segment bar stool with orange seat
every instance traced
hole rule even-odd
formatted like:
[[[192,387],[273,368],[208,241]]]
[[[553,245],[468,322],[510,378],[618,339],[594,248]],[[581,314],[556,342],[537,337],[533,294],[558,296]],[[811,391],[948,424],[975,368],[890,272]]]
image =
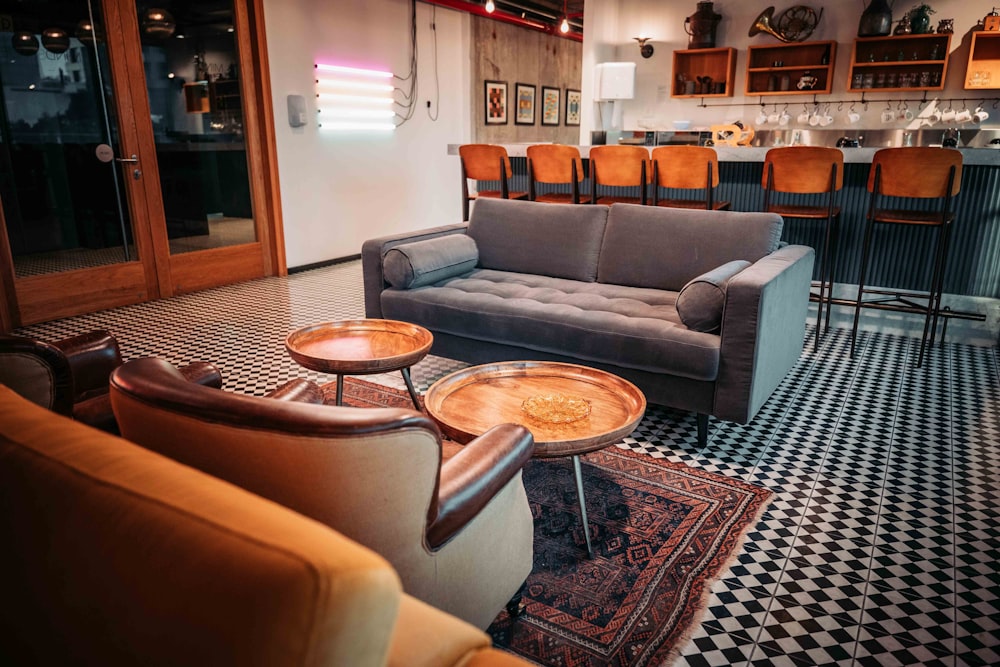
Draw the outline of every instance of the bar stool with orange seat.
[[[577,204],[590,202],[589,196],[580,197],[580,184],[584,179],[583,163],[578,149],[574,146],[555,144],[528,145],[527,152],[529,180],[529,200],[550,203],[568,203]],[[536,193],[537,183],[549,185],[570,184],[571,193],[547,192],[540,194]]]
[[[708,147],[684,145],[654,147],[651,154],[653,165],[653,205],[677,208],[714,210],[728,210],[731,206],[729,201],[715,201],[713,192],[719,183],[718,160],[716,152],[713,148]],[[704,197],[699,199],[683,198],[660,198],[660,188],[704,191]]]
[[[953,199],[959,193],[963,160],[961,152],[952,149],[924,147],[883,148],[875,153],[868,181],[870,200],[864,237],[859,281],[851,339],[851,355],[853,359],[861,308],[865,306],[925,314],[925,319],[917,365],[921,367],[928,341],[933,346],[940,311],[951,226],[955,219]],[[929,292],[922,292],[866,289],[865,285],[870,257],[873,231],[877,224],[890,225],[904,225],[938,229],[934,246]],[[928,203],[919,210],[897,208],[907,199],[918,199]],[[865,293],[884,295],[867,301],[862,298]],[[913,299],[926,300],[926,304],[914,302]],[[904,261],[913,262],[914,258],[907,256]],[[889,198],[889,207],[884,202]]]
[[[469,202],[479,197],[514,199],[527,199],[528,192],[509,192],[509,180],[514,176],[506,149],[502,146],[487,144],[468,144],[459,146],[462,174],[462,192],[463,220],[469,220]],[[498,183],[497,189],[480,190],[474,193],[469,192],[468,179]]]
[[[810,297],[818,303],[814,349],[818,349],[821,330],[829,331],[834,279],[833,265],[836,260],[836,246],[839,229],[840,206],[835,204],[835,194],[843,188],[844,157],[841,149],[811,146],[791,146],[771,149],[766,153],[762,183],[765,193],[763,210],[787,218],[825,221],[824,243],[819,266],[819,294]],[[780,203],[775,202],[774,193],[799,196],[788,202],[787,197]],[[812,202],[802,203],[801,196],[814,195]],[[825,305],[826,312],[825,325],[823,315]]]
[[[647,148],[640,146],[611,145],[592,147],[589,152],[591,188],[591,203],[610,205],[614,203],[632,203],[645,205],[647,201],[647,187],[652,178],[652,171]],[[620,188],[629,187],[638,187],[640,191],[639,196],[612,194],[605,196],[599,196],[599,186]]]

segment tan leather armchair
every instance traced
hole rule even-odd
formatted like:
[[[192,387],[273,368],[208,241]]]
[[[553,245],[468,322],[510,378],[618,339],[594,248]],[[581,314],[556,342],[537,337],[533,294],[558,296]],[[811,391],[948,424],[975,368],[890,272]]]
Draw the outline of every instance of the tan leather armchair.
[[[124,438],[242,487],[326,524],[384,556],[400,574],[405,592],[484,629],[520,589],[532,566],[533,523],[521,477],[521,469],[533,452],[533,439],[525,428],[511,424],[499,426],[464,447],[442,464],[442,435],[428,417],[409,409],[338,407],[252,397],[192,385],[171,364],[159,359],[138,359],[122,365],[111,376],[111,401]]]
[[[115,437],[45,410],[4,387],[0,388],[0,586],[4,600],[0,607],[0,665],[183,665],[407,667],[516,667],[528,663],[491,648],[488,635],[401,592],[400,581],[385,559],[319,523],[237,487]]]

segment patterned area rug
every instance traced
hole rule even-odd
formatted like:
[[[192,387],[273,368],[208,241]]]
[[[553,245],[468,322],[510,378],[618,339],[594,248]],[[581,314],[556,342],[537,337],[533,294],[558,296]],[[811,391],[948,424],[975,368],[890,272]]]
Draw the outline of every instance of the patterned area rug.
[[[576,666],[666,666],[673,661],[702,611],[711,584],[738,553],[746,530],[757,522],[772,493],[734,479],[611,447],[581,457],[585,493],[595,556],[588,560],[570,459],[532,460],[524,469],[524,480],[535,524],[535,562],[525,592],[526,612],[514,621],[503,611],[489,628],[494,644],[542,665]],[[345,379],[345,404],[361,406],[413,407],[407,393],[354,378]]]

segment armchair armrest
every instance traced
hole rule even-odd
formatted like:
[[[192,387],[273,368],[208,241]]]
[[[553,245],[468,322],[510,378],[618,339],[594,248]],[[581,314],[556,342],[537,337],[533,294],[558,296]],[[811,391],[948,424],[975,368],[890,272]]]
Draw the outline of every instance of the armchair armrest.
[[[728,284],[721,334],[720,366],[715,393],[713,414],[719,418],[740,423],[748,423],[800,357],[803,346],[810,286],[815,254],[812,248],[799,245],[789,245],[769,254],[735,276]]]
[[[265,395],[266,398],[294,402],[314,404],[324,404],[324,399],[323,392],[319,385],[312,381],[306,379],[296,378],[283,384]]]
[[[434,238],[451,234],[466,234],[468,223],[460,223],[382,237],[365,241],[362,248],[362,262],[366,317],[373,318],[382,318],[380,298],[381,292],[388,287],[382,268],[383,257],[391,248],[407,243]]]
[[[495,427],[469,443],[458,453],[442,465],[441,469],[436,516],[430,517],[427,533],[428,543],[433,550],[439,548],[454,536],[488,504],[492,498],[518,474],[534,453],[534,442],[531,433],[524,427],[513,424],[503,424]]]
[[[178,369],[183,376],[190,382],[204,386],[219,389],[222,387],[222,378],[221,371],[213,364],[209,362],[193,362]]]
[[[96,330],[90,332],[73,336],[51,344],[64,354],[70,367],[73,386],[74,404],[98,395],[106,394],[108,390],[110,373],[123,362],[117,340],[106,330]]]

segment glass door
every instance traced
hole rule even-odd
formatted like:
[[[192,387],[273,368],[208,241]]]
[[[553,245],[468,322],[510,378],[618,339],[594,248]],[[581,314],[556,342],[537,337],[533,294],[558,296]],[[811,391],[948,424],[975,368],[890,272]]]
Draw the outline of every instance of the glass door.
[[[273,233],[276,182],[265,171],[270,153],[263,129],[271,113],[255,74],[264,55],[255,47],[261,0],[0,0],[0,200],[3,216],[0,237],[0,329],[196,290],[285,271]]]

